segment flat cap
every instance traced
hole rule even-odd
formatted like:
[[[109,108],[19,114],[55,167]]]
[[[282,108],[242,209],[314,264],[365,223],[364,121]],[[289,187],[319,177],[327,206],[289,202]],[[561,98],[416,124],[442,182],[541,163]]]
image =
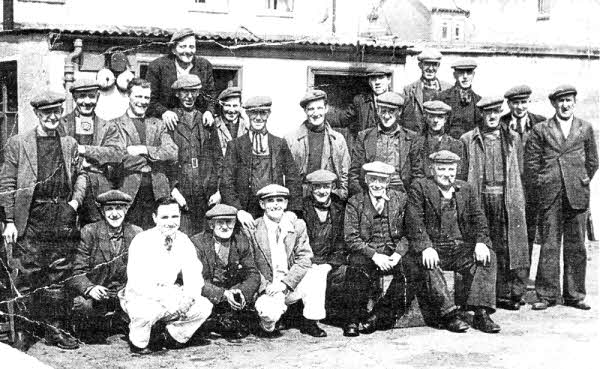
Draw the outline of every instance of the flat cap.
[[[261,199],[272,197],[278,197],[280,196],[288,198],[290,194],[287,188],[277,184],[270,184],[257,191],[257,196]]]
[[[327,100],[327,93],[321,90],[315,89],[313,90],[309,90],[303,97],[300,102],[300,107],[305,108],[308,103],[319,100]]]
[[[459,59],[452,64],[451,67],[456,70],[472,70],[476,68],[477,64],[475,60],[473,59]]]
[[[395,172],[395,168],[388,164],[378,161],[373,161],[375,162],[365,163],[362,167],[363,171],[367,174],[386,177],[391,176]]]
[[[526,85],[519,85],[511,88],[505,92],[504,97],[508,100],[513,100],[527,98],[532,94],[532,91],[530,87]]]
[[[461,160],[459,156],[456,154],[448,150],[440,150],[442,151],[435,152],[429,155],[429,158],[432,162],[437,163],[446,163],[448,164],[453,163],[457,163]]]
[[[237,217],[237,209],[231,206],[223,204],[216,204],[213,208],[206,212],[205,217],[208,219],[221,219],[226,218],[228,219]]]
[[[439,51],[439,50],[431,48],[428,48],[428,49],[421,50],[423,51],[417,56],[417,61],[438,62],[438,63],[441,61],[442,55]]]
[[[236,97],[241,98],[242,91],[240,87],[228,87],[219,94],[218,99],[219,100],[227,100],[225,99]]]
[[[482,99],[475,105],[479,108],[483,110],[489,110],[496,109],[502,106],[504,100],[502,97],[498,96],[487,96],[487,97],[480,98]]]
[[[391,76],[392,74],[392,70],[386,67],[373,66],[373,67],[368,68],[367,71],[366,75],[367,77],[386,76]]]
[[[194,74],[187,74],[179,77],[177,79],[170,87],[174,90],[188,90],[201,89],[202,85],[200,78]]]
[[[83,91],[98,90],[100,87],[97,81],[92,79],[76,79],[68,90],[72,93],[78,91]]]
[[[432,114],[441,115],[450,113],[452,109],[450,106],[443,102],[438,100],[434,100],[432,101],[427,101],[423,103],[423,107],[424,111],[430,114]]]
[[[40,93],[32,98],[30,102],[31,106],[37,109],[48,109],[56,107],[61,106],[64,101],[65,101],[65,97],[64,93],[60,93],[55,91],[49,90],[45,90]]]
[[[117,190],[110,190],[97,196],[96,200],[100,205],[117,204],[127,204],[125,205],[131,204],[133,200],[131,196],[121,191]]]
[[[403,106],[404,104],[404,98],[400,94],[393,92],[389,92],[389,91],[377,96],[376,101],[377,99],[377,104],[380,105],[395,108],[399,108]]]
[[[548,96],[550,100],[553,100],[560,97],[568,95],[577,95],[577,89],[573,86],[568,84],[564,84],[564,85],[557,86],[556,88],[552,90],[550,94]]]
[[[328,170],[323,169],[319,169],[319,170],[314,171],[309,174],[306,176],[306,180],[311,183],[330,183],[334,182],[337,178],[337,175],[332,172]]]
[[[174,32],[170,40],[170,43],[174,43],[179,41],[189,36],[195,35],[195,33],[192,29],[188,28],[185,28]]]
[[[271,97],[267,96],[255,96],[248,99],[243,106],[245,110],[249,111],[250,110],[270,110],[272,104],[272,100]]]

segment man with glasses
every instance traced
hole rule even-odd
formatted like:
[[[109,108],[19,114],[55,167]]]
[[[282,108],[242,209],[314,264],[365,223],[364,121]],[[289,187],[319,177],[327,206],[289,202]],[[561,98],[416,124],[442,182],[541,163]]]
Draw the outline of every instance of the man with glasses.
[[[362,193],[366,183],[363,179],[361,168],[366,163],[378,161],[391,165],[395,169],[390,178],[390,188],[405,192],[413,179],[424,176],[419,147],[416,143],[416,133],[400,126],[398,122],[398,117],[401,112],[404,101],[401,95],[391,92],[387,92],[377,97],[377,103],[378,125],[360,132],[354,146],[349,174],[349,184],[350,194]]]
[[[255,265],[252,248],[246,236],[236,226],[237,209],[229,205],[218,204],[206,213],[209,230],[194,236],[190,239],[195,245],[199,258],[203,265],[203,277],[205,281],[201,294],[213,303],[213,312],[204,325],[204,330],[216,332],[227,338],[238,339],[246,337],[250,332],[246,322],[248,315],[248,308],[253,305],[254,298],[260,284],[260,275]]]
[[[244,106],[250,121],[250,129],[248,133],[229,142],[221,179],[220,190],[223,203],[239,209],[237,216],[243,228],[251,231],[255,229],[255,218],[260,217],[263,212],[259,205],[258,199],[256,195],[257,191],[267,185],[275,183],[285,185],[291,192],[289,209],[301,213],[302,207],[302,190],[298,170],[286,141],[269,133],[266,126],[271,112],[272,101],[270,97],[264,96],[257,96],[249,99]]]
[[[18,300],[26,306],[26,310],[18,314],[27,317],[24,322],[41,322],[24,330],[19,343],[27,347],[28,339],[24,331],[36,332],[36,326],[44,329],[47,343],[66,349],[79,348],[78,342],[63,330],[71,305],[62,284],[69,275],[71,257],[79,234],[77,227],[77,211],[85,196],[86,178],[78,172],[80,167],[76,140],[69,136],[60,136],[58,129],[63,111],[64,94],[46,91],[30,100],[39,122],[35,128],[24,133],[9,138],[6,148],[4,162],[0,176],[0,201],[5,213],[3,237],[6,243],[13,244],[13,258],[19,272],[14,284],[24,298]]]

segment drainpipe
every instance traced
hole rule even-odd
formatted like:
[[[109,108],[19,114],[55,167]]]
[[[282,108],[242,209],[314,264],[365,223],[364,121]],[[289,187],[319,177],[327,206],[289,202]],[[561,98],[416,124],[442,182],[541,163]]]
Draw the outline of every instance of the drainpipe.
[[[14,0],[4,0],[3,3],[3,30],[5,31],[9,31],[14,29]]]
[[[336,0],[332,0],[332,34],[335,35],[336,33],[336,26],[337,6],[337,2]]]
[[[74,81],[75,80],[74,75],[75,71],[77,68],[77,64],[75,60],[79,58],[82,53],[82,47],[83,43],[81,39],[75,39],[73,43],[74,49],[65,59],[64,72],[64,85],[66,92],[67,90],[65,105],[65,111],[68,112],[72,111],[73,107],[73,102],[72,95],[68,92]]]

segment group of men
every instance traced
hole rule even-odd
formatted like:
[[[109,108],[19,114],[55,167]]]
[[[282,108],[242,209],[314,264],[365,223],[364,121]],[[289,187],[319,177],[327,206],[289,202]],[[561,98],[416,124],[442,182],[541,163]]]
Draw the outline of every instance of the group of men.
[[[456,82],[452,87],[436,78],[442,55],[434,50],[424,50],[418,57],[422,75],[400,94],[389,91],[391,72],[374,68],[368,75],[371,91],[359,96],[346,111],[329,112],[326,92],[311,88],[299,103],[307,118],[284,139],[267,131],[273,101],[267,96],[250,97],[243,102],[241,88],[226,88],[214,101],[212,71],[209,62],[195,55],[194,33],[186,29],[173,35],[170,55],[156,60],[149,67],[149,82],[135,77],[128,85],[129,105],[124,115],[109,122],[95,116],[99,85],[94,81],[77,80],[70,89],[76,108],[63,117],[64,95],[45,91],[30,101],[39,121],[34,129],[9,138],[0,178],[1,205],[4,211],[4,240],[11,250],[8,266],[17,270],[14,285],[18,292],[20,343],[24,346],[42,330],[48,343],[67,349],[77,348],[80,341],[97,343],[116,331],[127,332],[132,353],[147,354],[164,347],[178,349],[209,331],[237,340],[252,332],[274,338],[291,323],[315,338],[327,335],[317,322],[333,315],[339,317],[346,337],[392,328],[416,296],[420,306],[433,312],[432,323],[457,333],[469,329],[464,312],[473,311],[472,327],[490,334],[501,330],[490,317],[497,307],[516,311],[522,306],[535,232],[541,235],[541,252],[535,287],[538,298],[532,308],[542,310],[561,301],[559,254],[564,236],[563,304],[585,310],[585,224],[589,203],[589,184],[599,164],[592,125],[573,116],[577,92],[573,86],[559,86],[548,96],[557,114],[548,120],[527,112],[531,88],[519,85],[504,94],[511,112],[501,117],[503,97],[481,97],[470,89],[477,63],[464,59],[452,65]],[[461,276],[452,295],[444,276],[445,269]],[[351,145],[333,127],[349,127]],[[387,275],[392,278],[387,289],[382,281]]]

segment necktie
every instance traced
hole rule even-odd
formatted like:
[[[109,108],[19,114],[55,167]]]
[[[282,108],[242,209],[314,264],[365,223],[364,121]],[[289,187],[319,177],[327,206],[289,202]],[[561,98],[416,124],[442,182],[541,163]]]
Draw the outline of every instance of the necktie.
[[[279,243],[279,239],[281,235],[281,227],[279,226],[277,226],[275,237],[275,238],[277,244]]]
[[[380,214],[384,211],[383,210],[385,205],[385,200],[381,197],[379,198],[377,198],[376,201],[375,208],[379,215]]]
[[[171,236],[166,236],[165,239],[165,246],[168,252],[169,251],[170,251],[172,247],[173,243],[173,240]]]
[[[253,154],[258,155],[263,155],[267,152],[266,143],[266,129],[262,129],[264,130],[258,132],[254,131],[252,136]]]

